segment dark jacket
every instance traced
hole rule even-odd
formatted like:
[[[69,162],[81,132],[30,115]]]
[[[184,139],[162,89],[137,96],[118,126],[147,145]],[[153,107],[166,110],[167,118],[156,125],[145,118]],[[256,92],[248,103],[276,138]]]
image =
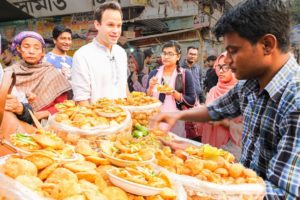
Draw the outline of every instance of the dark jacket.
[[[207,71],[205,80],[204,82],[205,92],[209,92],[212,87],[216,86],[216,85],[218,81],[218,77],[216,73],[214,68],[209,68]]]
[[[185,61],[183,63],[182,61],[181,67],[185,69],[190,71],[192,75],[194,84],[195,91],[197,95],[197,97],[200,103],[204,103],[205,100],[204,95],[203,88],[202,71],[201,67],[197,64],[193,64],[193,66],[191,68],[187,65]]]
[[[184,91],[185,91],[182,95],[182,100],[184,100],[180,102],[176,101],[176,107],[180,110],[182,110],[184,106],[185,107],[189,108],[193,107],[196,101],[196,95],[194,87],[194,83],[193,81],[191,72],[188,70],[184,70],[185,72],[185,87]],[[149,83],[150,79],[156,75],[158,71],[157,69],[150,71],[147,83],[147,90],[149,87]],[[159,100],[163,103],[165,98],[165,94],[161,94],[163,93],[159,94]]]

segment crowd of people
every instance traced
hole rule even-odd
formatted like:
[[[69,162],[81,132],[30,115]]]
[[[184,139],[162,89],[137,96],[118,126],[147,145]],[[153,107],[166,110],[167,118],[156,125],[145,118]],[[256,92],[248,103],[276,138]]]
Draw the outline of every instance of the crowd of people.
[[[73,58],[67,55],[72,43],[72,31],[63,25],[56,25],[53,30],[53,41],[55,46],[51,52],[45,53],[45,42],[41,35],[32,31],[24,31],[16,35],[9,48],[7,43],[3,42],[1,60],[7,67],[0,72],[1,78],[7,71],[13,71],[16,75],[16,83],[13,92],[7,96],[5,111],[13,114],[19,119],[29,123],[33,123],[28,111],[33,110],[38,119],[43,119],[56,112],[55,104],[71,98],[84,107],[102,98],[123,98],[133,91],[143,92],[162,101],[161,113],[152,120],[152,127],[160,126],[165,132],[170,130],[180,136],[189,138],[231,151],[243,165],[254,170],[265,180],[267,188],[266,199],[300,199],[300,158],[299,154],[300,150],[300,68],[289,52],[290,15],[287,8],[282,0],[247,0],[231,9],[219,19],[213,31],[217,39],[222,36],[226,51],[220,55],[209,55],[205,62],[207,68],[198,64],[198,48],[189,46],[184,57],[181,46],[177,41],[167,41],[162,47],[158,64],[150,65],[155,56],[151,49],[133,51],[128,54],[117,42],[121,35],[122,21],[122,9],[117,2],[104,2],[94,13],[94,25],[98,32],[92,42],[87,44],[76,51]],[[172,90],[162,93],[157,90],[157,86],[169,86]],[[186,144],[172,140],[173,148],[183,148]],[[13,55],[19,56],[19,61],[11,62]]]

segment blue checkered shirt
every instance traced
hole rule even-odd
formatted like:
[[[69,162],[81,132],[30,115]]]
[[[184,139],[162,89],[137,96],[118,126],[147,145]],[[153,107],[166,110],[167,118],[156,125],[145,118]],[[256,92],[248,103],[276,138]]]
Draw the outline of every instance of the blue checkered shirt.
[[[255,80],[240,81],[235,87],[222,97],[218,99],[212,104],[208,106],[209,114],[213,120],[236,117],[243,114],[242,154],[240,162],[245,166],[254,170],[265,180],[267,193],[264,199],[300,199],[300,67],[296,62],[294,58],[290,58],[288,61],[278,72],[262,91],[259,91],[259,83]]]

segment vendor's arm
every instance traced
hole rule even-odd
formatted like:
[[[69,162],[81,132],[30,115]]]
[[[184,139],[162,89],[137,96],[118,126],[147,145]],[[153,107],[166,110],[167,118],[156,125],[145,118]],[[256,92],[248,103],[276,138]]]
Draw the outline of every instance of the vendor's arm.
[[[16,114],[17,118],[22,121],[26,122],[30,124],[32,123],[32,119],[28,110],[29,109],[33,110],[32,109],[31,106],[27,103],[23,103],[18,101],[17,97],[13,95],[7,95],[6,103],[5,106],[5,110]]]
[[[169,131],[176,122],[177,120],[192,121],[204,122],[211,121],[218,121],[229,117],[233,118],[241,115],[239,104],[239,86],[237,85],[226,94],[212,103],[208,106],[202,105],[196,108],[191,109],[173,113],[162,113],[154,117],[151,123],[152,128],[157,128],[162,121],[166,123],[170,126],[164,131]]]
[[[274,156],[269,163],[268,167],[266,184],[267,192],[267,199],[300,199],[300,134],[300,110],[292,111],[283,121],[279,126],[280,128],[279,133],[281,138],[278,142],[277,148],[277,152]]]
[[[79,102],[84,102],[88,101],[88,103],[90,98],[91,100],[91,80],[88,62],[83,54],[81,53],[79,49],[75,54],[73,58],[73,61],[71,70],[72,78],[71,83],[74,96],[73,98],[77,103],[82,104]]]

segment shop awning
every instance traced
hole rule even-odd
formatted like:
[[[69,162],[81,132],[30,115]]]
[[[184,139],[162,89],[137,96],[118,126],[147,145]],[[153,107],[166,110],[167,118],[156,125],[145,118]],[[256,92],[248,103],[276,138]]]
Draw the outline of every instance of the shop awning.
[[[15,20],[28,19],[33,17],[31,16],[19,9],[15,7],[11,4],[9,3],[5,0],[1,0],[0,3],[0,22],[11,21]]]

